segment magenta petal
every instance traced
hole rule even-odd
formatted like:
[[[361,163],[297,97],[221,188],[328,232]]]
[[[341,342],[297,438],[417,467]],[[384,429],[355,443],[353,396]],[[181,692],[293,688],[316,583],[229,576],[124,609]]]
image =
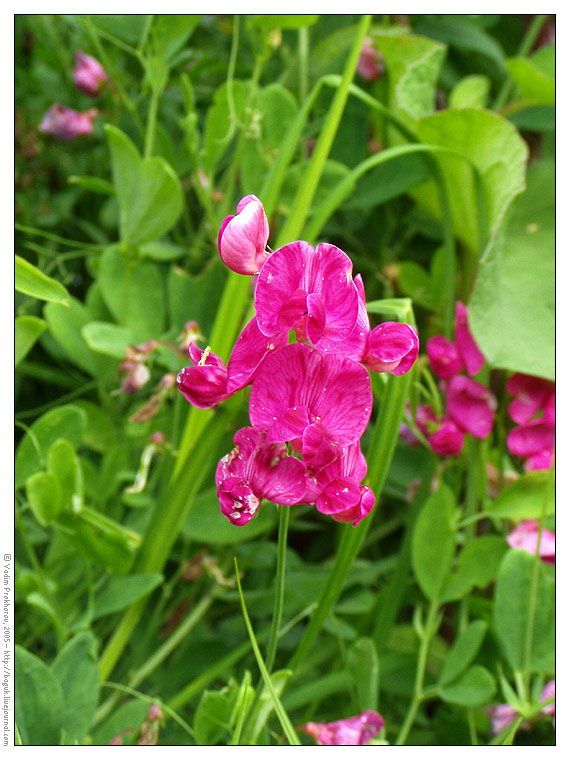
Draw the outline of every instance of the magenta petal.
[[[374,372],[388,372],[395,375],[402,375],[410,370],[418,356],[419,344],[417,333],[414,328],[408,325],[394,322],[385,322],[372,330],[369,337],[368,348],[363,360],[364,364]]]
[[[508,392],[515,396],[509,407],[509,414],[515,423],[522,424],[530,420],[546,402],[549,395],[554,388],[554,384],[541,378],[525,375],[521,373],[516,373],[509,378],[506,384],[506,388]]]
[[[259,493],[265,498],[276,504],[289,506],[302,502],[306,492],[308,476],[306,468],[301,461],[291,456],[286,456],[276,464],[272,464],[257,475],[255,487],[259,487]]]
[[[374,711],[368,710],[359,715],[326,724],[309,722],[299,729],[315,739],[320,746],[354,746],[365,745],[381,731],[384,725],[384,721],[381,715]]]
[[[316,293],[321,297],[326,315],[326,325],[323,334],[329,337],[347,338],[355,326],[358,314],[358,292],[352,279],[352,261],[345,253],[334,245],[323,243],[317,246],[311,259],[311,268],[305,281],[308,293]]]
[[[348,478],[331,481],[327,485],[317,500],[317,509],[324,514],[333,515],[346,512],[353,507],[358,505],[360,501],[360,487]],[[347,519],[341,521],[345,522],[351,522],[350,515]]]
[[[544,407],[543,420],[544,422],[553,426],[555,425],[555,394],[556,393],[552,392],[545,403]]]
[[[295,241],[275,251],[265,263],[257,281],[254,300],[257,319],[261,332],[269,336],[279,332],[287,331],[297,323],[306,310],[306,290],[304,282],[305,273],[313,252],[312,246],[303,241]],[[289,305],[293,296],[295,296],[293,308]],[[280,325],[279,318],[283,311]]]
[[[452,421],[449,420],[444,422],[438,430],[428,437],[428,441],[435,454],[446,456],[455,456],[459,454],[463,448],[465,435]]]
[[[228,395],[226,391],[227,375],[227,370],[216,366],[207,365],[184,368],[177,374],[177,386],[179,390],[190,403],[197,408],[208,409],[226,399]]]
[[[366,351],[368,343],[368,337],[370,333],[370,324],[366,308],[366,304],[364,288],[361,275],[359,274],[354,278],[354,282],[358,295],[358,311],[356,323],[350,334],[345,338],[335,338],[334,334],[331,336],[324,335],[315,346],[320,353],[338,353],[347,358],[359,363],[361,362]],[[301,342],[299,336],[296,337]]]
[[[269,235],[269,227],[263,206],[259,200],[255,199],[244,204],[240,203],[238,214],[232,218],[226,217],[223,223],[218,238],[218,246],[221,258],[228,268],[237,273],[249,275],[257,274],[260,270],[270,254],[266,250],[267,242]]]
[[[326,439],[321,424],[319,422],[308,425],[304,431],[302,439],[302,450],[303,460],[307,466],[314,469],[318,469],[327,465],[338,457],[340,451],[335,447],[331,446]]]
[[[545,449],[525,459],[525,471],[529,472],[551,470],[554,457],[554,453],[552,449]]]
[[[302,436],[305,429],[309,424],[309,420],[308,411],[306,406],[296,406],[294,407],[288,407],[275,421],[268,430],[267,437],[269,443],[286,442]]]
[[[539,525],[536,520],[527,520],[520,523],[507,537],[507,541],[512,548],[517,548],[522,549],[532,554],[536,554],[538,545]],[[551,564],[555,563],[555,534],[547,529],[543,529],[539,549],[539,555],[542,560]]]
[[[460,355],[467,369],[468,375],[473,376],[483,367],[485,361],[485,357],[479,349],[469,329],[467,308],[459,301],[456,304],[455,342]]]
[[[39,131],[49,134],[63,141],[70,141],[93,132],[93,121],[100,114],[96,109],[90,109],[85,112],[79,112],[56,103],[47,112],[38,128]]]
[[[527,457],[538,453],[545,449],[553,450],[554,444],[554,440],[555,434],[554,427],[545,423],[540,419],[526,423],[515,428],[507,435],[507,446],[511,454],[518,456]]]
[[[241,333],[236,342],[228,363],[228,383],[227,387],[228,393],[233,393],[245,387],[252,379],[257,368],[268,352],[287,345],[287,335],[285,334],[268,337],[260,332],[255,316]]]
[[[480,439],[486,438],[491,431],[493,424],[493,414],[496,407],[496,401],[492,393],[483,385],[462,375],[457,375],[450,380],[447,390],[447,413],[461,429]]]
[[[251,194],[242,198],[237,205],[237,209],[236,209],[238,216],[250,202],[255,202],[261,204],[261,202],[257,196]]]
[[[448,379],[459,373],[464,369],[464,365],[456,346],[453,342],[441,335],[428,339],[426,349],[431,369],[436,376],[443,379]]]
[[[315,344],[321,339],[324,333],[327,321],[325,309],[322,297],[318,294],[309,294],[306,299],[308,315],[307,314],[306,329],[307,335],[310,341]]]

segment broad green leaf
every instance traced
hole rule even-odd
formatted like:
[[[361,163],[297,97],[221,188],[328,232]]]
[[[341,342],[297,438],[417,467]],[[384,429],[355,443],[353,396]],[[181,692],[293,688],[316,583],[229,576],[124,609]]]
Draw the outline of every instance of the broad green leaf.
[[[95,26],[123,41],[135,46],[139,43],[142,34],[148,20],[148,16],[144,14],[96,14],[88,16]]]
[[[481,109],[464,108],[441,111],[417,122],[416,129],[420,140],[425,143],[450,149],[462,154],[478,168],[483,183],[487,215],[487,222],[484,237],[487,241],[496,230],[513,198],[524,189],[525,168],[528,152],[527,146],[511,123],[495,113]],[[475,185],[471,166],[464,159],[437,155],[436,159],[442,170],[451,209],[451,213],[455,234],[474,253],[478,251],[480,218],[478,210]],[[424,185],[411,191],[411,195],[434,217],[441,218],[437,189],[432,180]]]
[[[415,119],[421,118],[433,113],[435,109],[435,91],[437,81],[447,46],[426,37],[409,34],[401,29],[394,28],[387,30],[377,31],[372,41],[380,50],[388,70],[390,91],[390,106],[399,110],[406,121],[411,125]]]
[[[474,25],[467,19],[463,20],[456,19],[450,20],[441,18],[433,22],[423,22],[414,29],[418,33],[445,43],[452,47],[466,53],[475,53],[484,56],[493,62],[498,73],[504,74],[505,68],[504,54],[500,46],[495,39],[481,29]]]
[[[44,468],[51,445],[60,438],[67,438],[75,447],[79,446],[86,423],[86,414],[80,409],[72,405],[58,407],[46,413],[35,422],[30,428],[31,434],[27,432],[18,447],[15,460],[15,487],[20,489],[31,475],[38,472]],[[37,444],[39,451],[35,448]],[[32,435],[35,441],[35,446]]]
[[[81,498],[83,494],[82,472],[73,445],[66,439],[59,439],[49,448],[47,463],[48,473],[54,477],[59,488],[62,508],[67,509],[71,508],[73,495],[77,495]]]
[[[136,245],[156,239],[169,230],[177,221],[182,211],[183,201],[183,193],[177,176],[164,159],[157,157],[142,159],[137,149],[128,137],[114,126],[105,125],[110,147],[114,182],[119,203],[120,213],[120,229],[121,241],[128,245]]]
[[[126,731],[123,741],[124,744],[134,743],[134,735],[141,726],[149,711],[149,706],[148,702],[138,699],[132,699],[118,706],[108,718],[101,725],[96,727],[93,733],[93,745],[109,745],[112,739]]]
[[[94,606],[93,619],[105,616],[125,608],[137,600],[145,596],[157,587],[163,580],[163,575],[156,573],[133,574],[125,577],[117,577],[111,578],[107,586],[97,595]]]
[[[58,304],[48,304],[44,309],[44,316],[47,322],[50,333],[72,362],[92,376],[97,376],[109,366],[90,350],[81,333],[81,329],[92,320],[88,311],[82,303],[72,298],[69,308]]]
[[[509,112],[508,117],[511,122],[521,131],[525,130],[539,132],[554,132],[556,124],[556,114],[554,106],[533,106],[527,105],[528,101],[522,101],[519,108]]]
[[[502,558],[508,547],[506,541],[498,536],[489,535],[476,538],[469,542],[461,552],[459,556],[457,569],[448,575],[444,582],[440,601],[449,601],[462,598],[466,594],[475,586],[484,589],[495,580]]]
[[[126,348],[135,342],[130,328],[111,323],[99,322],[91,322],[83,327],[81,332],[84,339],[91,350],[118,359],[124,359]]]
[[[213,102],[208,111],[205,124],[202,150],[200,156],[200,165],[208,175],[212,174],[234,134],[232,126],[232,117],[229,102],[229,98],[235,110],[235,119],[243,123],[245,116],[245,105],[249,88],[248,83],[240,80],[233,80],[230,86],[230,93],[228,94],[228,83],[223,83],[215,92]]]
[[[512,669],[524,672],[528,665],[529,672],[554,672],[555,594],[553,568],[539,560],[537,584],[531,599],[533,573],[535,565],[535,556],[521,549],[512,549],[505,556],[501,565],[496,585],[493,611],[494,627],[508,661]],[[527,630],[529,630],[529,619],[532,640],[527,663]]]
[[[297,116],[298,108],[296,100],[291,92],[278,83],[272,83],[258,91],[255,100],[255,106],[261,114],[261,142],[265,151],[269,153],[269,157],[273,158],[283,139],[287,134],[291,124]]]
[[[555,255],[554,248],[554,162],[544,161],[530,167],[527,175],[528,189],[514,204],[510,218],[495,237],[480,266],[477,281],[469,303],[469,317],[470,327],[477,342],[489,362],[496,367],[554,380],[554,296]]]
[[[68,744],[82,744],[92,721],[99,698],[99,674],[95,654],[96,640],[91,632],[82,632],[71,639],[59,653],[52,666],[52,671],[60,686],[63,697],[62,724]]]
[[[411,154],[401,156],[377,167],[368,172],[358,183],[353,195],[345,202],[344,207],[349,209],[358,208],[368,209],[374,206],[380,205],[408,191],[427,180],[430,176],[424,160],[418,155]]]
[[[550,515],[555,513],[555,494],[550,471],[539,471],[526,473],[506,487],[501,493],[489,506],[487,511],[495,517],[512,520],[516,522],[529,519],[538,519],[543,514]]]
[[[478,74],[474,74],[462,78],[453,88],[449,97],[449,108],[484,108],[486,105],[491,86],[491,82],[487,76]]]
[[[51,524],[64,507],[62,493],[57,481],[54,476],[46,472],[38,472],[28,478],[26,482],[26,497],[34,515],[40,524],[44,526]]]
[[[459,637],[455,641],[447,657],[442,671],[439,678],[439,686],[445,686],[456,680],[471,663],[479,651],[487,630],[487,622],[480,620],[471,622]]]
[[[203,542],[216,545],[231,545],[250,540],[265,533],[269,533],[277,521],[277,511],[267,502],[253,521],[240,528],[231,524],[221,512],[215,489],[208,489],[197,496],[181,529],[182,535],[187,539],[197,542]]]
[[[161,55],[168,59],[175,55],[185,44],[202,19],[202,15],[179,14],[173,15],[161,14],[154,16],[151,29],[155,45]]]
[[[59,517],[66,529],[73,531],[74,539],[88,555],[92,559],[112,572],[125,573],[129,570],[133,562],[135,553],[141,542],[140,535],[124,527],[107,516],[88,508],[83,508],[74,518],[63,514]]]
[[[250,23],[254,26],[270,29],[274,29],[278,28],[285,29],[295,29],[308,26],[311,26],[317,22],[319,15],[313,15],[293,14],[285,15],[267,14],[265,15],[257,15],[250,18]]]
[[[179,258],[185,253],[185,249],[177,245],[164,241],[157,241],[159,240],[147,243],[140,246],[140,254],[156,261],[171,261]]]
[[[104,252],[100,261],[99,282],[105,302],[119,323],[130,329],[133,339],[137,343],[160,337],[164,328],[165,308],[166,308],[163,278],[157,265],[153,261],[128,259],[117,247],[111,247]]]
[[[22,316],[15,319],[14,328],[15,350],[15,364],[16,368],[29,352],[43,331],[46,329],[47,325],[45,321],[35,316]]]
[[[41,300],[53,302],[68,305],[70,300],[70,296],[65,287],[55,280],[47,276],[36,267],[26,260],[16,255],[15,258],[15,288],[17,291]]]
[[[454,518],[455,506],[453,494],[449,488],[444,485],[435,493],[428,498],[419,515],[415,526],[412,538],[412,565],[419,584],[425,595],[430,599],[437,599],[441,591],[442,586],[451,566],[455,548],[455,535]]]
[[[444,701],[468,707],[476,707],[482,705],[487,704],[495,692],[496,688],[494,679],[490,672],[482,666],[475,665],[470,668],[454,682],[439,689],[439,694]]]
[[[347,669],[351,675],[356,693],[358,706],[358,713],[368,709],[377,711],[378,703],[379,681],[380,672],[378,656],[375,643],[369,638],[362,637],[358,639],[350,646],[347,659]]]
[[[168,306],[170,313],[170,322],[171,326],[181,332],[185,324],[190,321],[197,322],[203,334],[208,337],[214,321],[218,303],[227,275],[227,269],[221,262],[216,260],[211,267],[205,267],[200,275],[194,277],[178,266],[171,267],[168,277]]]
[[[85,412],[87,419],[86,428],[83,435],[82,441],[83,445],[99,453],[106,453],[117,439],[117,430],[116,426],[118,421],[114,415],[95,403],[82,399],[75,401],[75,406],[79,408]]]
[[[195,713],[193,726],[196,737],[196,743],[201,746],[217,745],[227,731],[237,695],[237,689],[230,690],[226,689],[221,692],[205,690],[202,695]]]
[[[518,90],[523,97],[544,104],[555,104],[555,59],[554,44],[542,48],[529,58],[519,57],[507,59],[507,70],[511,78],[516,83]]]
[[[50,669],[43,661],[16,644],[15,651],[15,681],[17,686],[15,694],[15,718],[24,745],[59,745],[63,711],[63,700],[60,685]]]

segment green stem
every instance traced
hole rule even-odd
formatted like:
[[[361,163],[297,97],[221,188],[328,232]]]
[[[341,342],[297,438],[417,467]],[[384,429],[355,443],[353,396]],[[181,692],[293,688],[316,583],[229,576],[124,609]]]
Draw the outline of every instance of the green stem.
[[[475,525],[479,503],[481,470],[480,466],[482,446],[482,442],[468,435],[468,458],[465,509],[463,514],[465,527],[465,544],[469,543],[475,537]],[[459,608],[459,617],[458,628],[460,634],[467,628],[469,613],[469,594],[462,598]]]
[[[371,22],[371,15],[364,15],[358,27],[355,41],[344,70],[341,83],[335,94],[304,178],[295,196],[292,206],[290,215],[282,228],[280,238],[286,241],[295,240],[301,232],[308,214],[326,161],[333,143],[344,109],[349,92],[349,88],[355,73],[362,44]]]
[[[404,744],[413,725],[419,707],[424,698],[423,686],[430,644],[434,634],[435,622],[437,618],[439,610],[438,599],[432,599],[430,606],[426,623],[424,629],[417,661],[414,694],[405,719],[395,744],[399,746]]]
[[[162,92],[161,89],[153,87],[150,100],[146,127],[144,145],[144,158],[150,158],[153,153],[157,119],[158,106]]]
[[[536,40],[545,21],[548,17],[548,13],[544,15],[536,15],[527,30],[521,42],[517,51],[517,57],[525,57],[531,50]],[[493,105],[493,110],[500,110],[507,102],[512,92],[514,85],[512,81],[507,76],[504,81]]]
[[[304,103],[307,97],[309,80],[309,28],[305,26],[300,28],[298,32],[298,47],[299,69],[299,102]]]
[[[272,671],[276,656],[278,640],[278,636],[281,625],[283,611],[285,590],[286,564],[287,541],[288,529],[290,518],[290,508],[286,506],[281,506],[279,526],[277,567],[275,593],[273,617],[269,642],[266,657],[266,665],[268,672]]]

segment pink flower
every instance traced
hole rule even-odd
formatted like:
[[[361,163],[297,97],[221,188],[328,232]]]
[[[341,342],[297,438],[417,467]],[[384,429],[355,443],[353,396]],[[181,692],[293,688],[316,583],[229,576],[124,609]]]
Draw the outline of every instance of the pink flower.
[[[302,462],[292,456],[287,456],[287,447],[284,443],[271,444],[267,442],[265,433],[246,427],[237,431],[234,437],[234,447],[230,453],[222,458],[216,470],[216,484],[222,512],[233,525],[242,526],[251,521],[257,512],[262,499],[266,498],[275,503],[283,505],[292,505],[301,502],[308,486],[308,474]]]
[[[95,97],[99,95],[103,83],[107,80],[107,76],[101,64],[94,58],[83,53],[82,51],[78,50],[75,57],[74,79],[74,83],[77,88],[90,96]]]
[[[506,384],[507,391],[516,397],[509,406],[508,412],[515,423],[522,424],[527,422],[542,408],[543,408],[554,388],[554,384],[541,378],[525,375],[520,373],[516,373],[509,378]]]
[[[335,449],[346,447],[358,440],[368,424],[372,407],[372,395],[370,377],[363,366],[336,354],[323,356],[315,349],[305,344],[292,344],[279,349],[267,356],[256,372],[250,398],[250,422],[257,430],[266,430],[268,442],[273,443],[299,440],[306,465],[321,467],[333,458]]]
[[[539,702],[543,702],[554,697],[555,697],[555,680],[553,679],[546,684],[540,696]],[[552,703],[542,708],[541,712],[547,715],[552,716],[553,721],[553,725],[555,725],[555,702]]]
[[[358,73],[367,81],[372,81],[380,77],[384,70],[383,63],[378,52],[373,46],[370,39],[366,38],[361,48],[357,68]]]
[[[485,439],[491,431],[493,424],[493,414],[496,407],[496,400],[492,393],[483,385],[462,375],[457,375],[450,380],[447,388],[446,403],[448,416],[456,423],[459,428],[479,439]]]
[[[371,370],[378,372],[388,372],[394,375],[402,375],[410,370],[417,358],[419,349],[419,341],[417,333],[412,326],[395,322],[385,322],[372,330],[369,337],[367,350],[362,362]]]
[[[260,332],[254,317],[238,337],[227,366],[218,356],[208,351],[202,351],[192,341],[189,347],[189,355],[195,366],[185,368],[178,373],[177,380],[178,388],[190,403],[199,408],[209,408],[225,400],[251,382],[258,367],[268,353],[287,344],[287,335],[282,335],[267,337]]]
[[[541,419],[537,419],[518,426],[511,430],[507,437],[507,447],[512,455],[524,457],[530,457],[545,451],[552,452],[554,447],[555,433],[555,428],[550,424],[546,423]]]
[[[259,275],[255,293],[255,308],[259,327],[262,333],[269,335],[289,331],[306,315],[306,334],[313,345],[324,338],[329,339],[346,338],[352,332],[358,317],[358,293],[352,278],[352,262],[345,253],[333,245],[322,243],[315,250],[308,242],[298,241],[289,244],[275,251],[264,265]]]
[[[479,372],[485,361],[484,356],[478,347],[469,329],[467,308],[459,301],[456,304],[455,343],[460,356],[466,367],[468,375],[472,376]]]
[[[262,203],[255,195],[248,195],[238,203],[236,216],[227,216],[222,223],[218,237],[218,247],[221,258],[229,269],[239,274],[252,275],[258,274],[270,254],[266,249],[269,233],[269,226]]]
[[[520,548],[532,554],[536,554],[538,544],[539,524],[536,520],[524,520],[507,536],[507,541],[512,548]],[[555,534],[547,529],[543,529],[538,550],[540,558],[545,562],[549,564],[555,564]]]
[[[321,513],[329,515],[336,521],[342,523],[348,523],[352,522],[354,527],[369,514],[375,504],[375,496],[369,487],[359,485],[366,475],[367,467],[365,457],[361,452],[359,440],[339,452],[336,459],[314,473],[314,482],[305,496],[305,501],[309,504],[315,503],[317,508]]]
[[[93,129],[93,121],[97,117],[99,112],[95,109],[91,109],[85,112],[80,113],[56,103],[47,112],[38,128],[42,132],[49,134],[63,141],[70,141],[75,139],[80,136],[92,133]]]
[[[348,337],[342,338],[334,334],[323,337],[314,345],[320,353],[338,353],[357,362],[363,362],[372,372],[388,372],[395,375],[401,375],[410,370],[417,358],[419,347],[419,341],[416,330],[410,325],[392,322],[386,322],[371,330],[367,311],[364,287],[360,273],[353,280],[358,294],[358,310],[355,324]],[[307,339],[305,319],[296,330],[297,338],[300,342]]]
[[[381,731],[384,725],[384,721],[381,715],[374,711],[368,710],[359,715],[325,724],[310,722],[297,729],[304,732],[316,740],[317,744],[329,746],[350,746],[365,745]]]
[[[448,379],[460,373],[464,368],[463,361],[455,344],[450,340],[441,335],[438,335],[429,339],[426,345],[426,349],[429,360],[430,366],[436,376],[442,379]]]
[[[438,430],[434,433],[428,436],[428,441],[434,453],[444,456],[457,456],[463,449],[465,435],[463,431],[459,429],[453,421],[445,419],[442,423]]]
[[[519,713],[509,704],[499,704],[485,709],[485,713],[491,718],[492,724],[492,732],[495,736],[500,734],[506,729],[519,717]],[[520,728],[527,731],[530,727],[530,725],[527,721],[521,724]]]

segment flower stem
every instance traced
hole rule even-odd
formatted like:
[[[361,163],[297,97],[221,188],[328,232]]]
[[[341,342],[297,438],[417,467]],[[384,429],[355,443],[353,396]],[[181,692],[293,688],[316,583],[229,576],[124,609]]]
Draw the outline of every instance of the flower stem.
[[[278,636],[281,624],[284,602],[286,567],[286,557],[288,529],[290,518],[290,508],[286,506],[280,506],[280,514],[278,540],[277,572],[276,577],[275,595],[273,617],[270,638],[267,650],[266,659],[266,666],[269,673],[271,673],[275,660],[277,650]]]

